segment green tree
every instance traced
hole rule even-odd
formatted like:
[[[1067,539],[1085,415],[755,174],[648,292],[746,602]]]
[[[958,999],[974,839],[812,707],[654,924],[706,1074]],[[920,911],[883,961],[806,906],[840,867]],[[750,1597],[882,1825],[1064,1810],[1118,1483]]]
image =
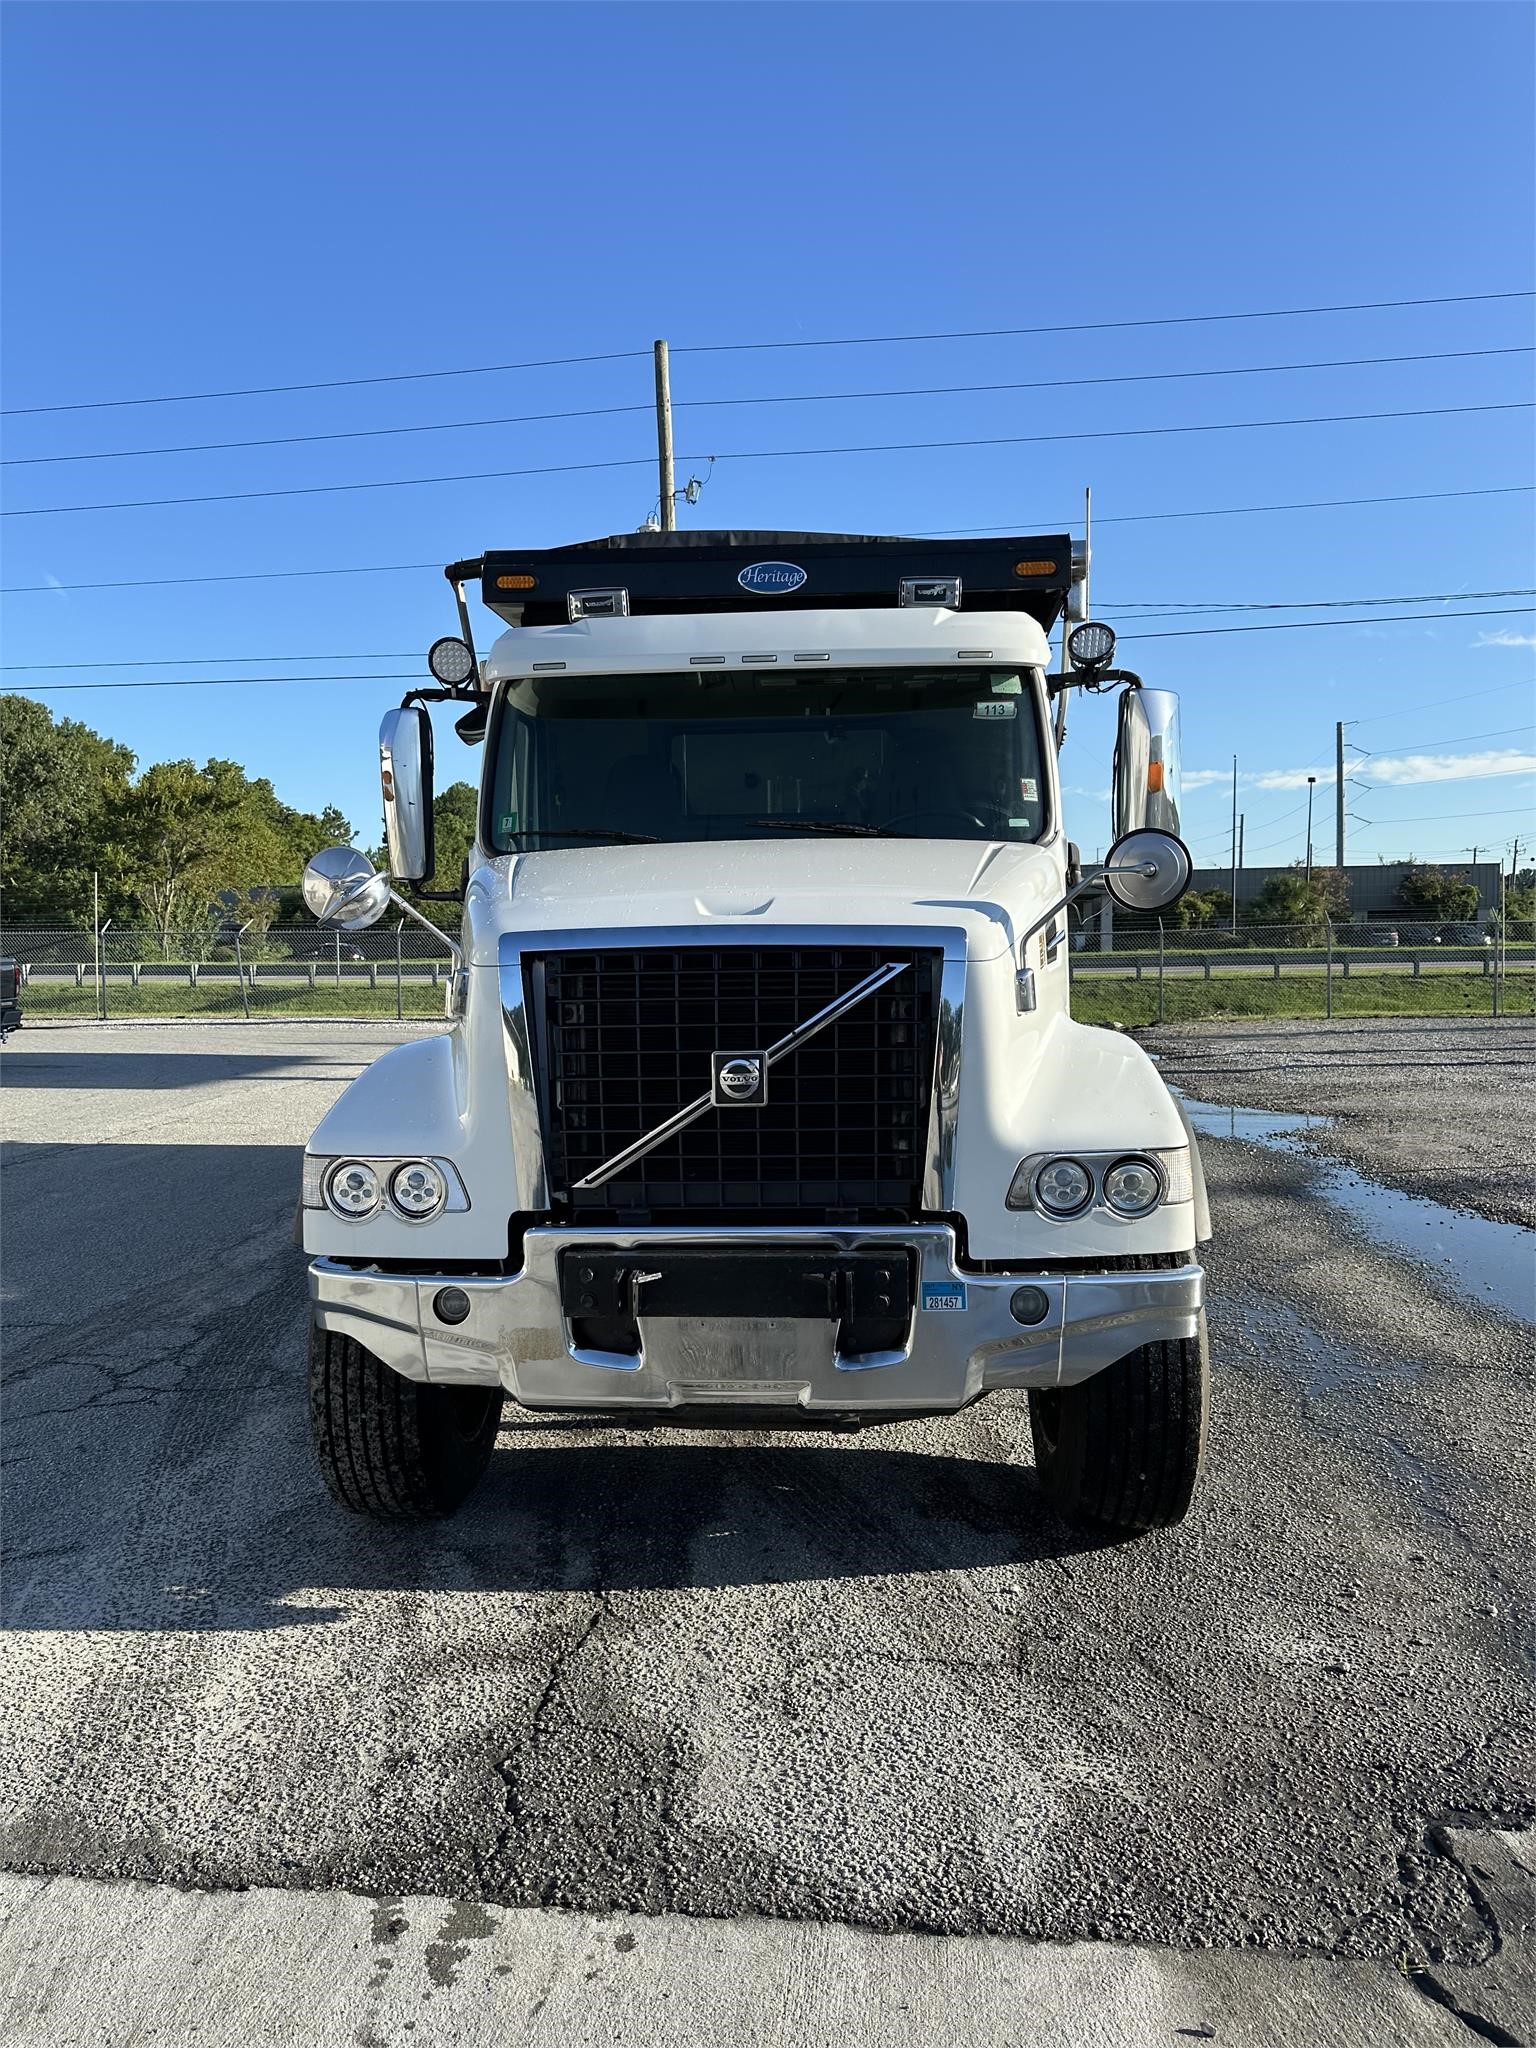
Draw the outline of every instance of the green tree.
[[[163,949],[178,925],[202,923],[222,894],[280,882],[291,874],[294,850],[276,814],[280,808],[267,782],[252,783],[238,763],[212,759],[199,769],[190,759],[151,765],[117,803],[114,834],[123,878],[156,928]]]
[[[1255,925],[1296,927],[1298,939],[1308,939],[1321,932],[1326,918],[1336,910],[1328,876],[1319,872],[1310,877],[1298,869],[1271,875],[1248,907],[1247,921]]]
[[[103,876],[103,912],[116,915],[124,906],[115,885],[117,864],[111,837],[115,807],[127,789],[134,764],[132,751],[72,719],[55,720],[47,708],[20,695],[0,695],[0,906],[10,923],[87,924],[93,913],[93,870]]]
[[[1231,910],[1231,898],[1228,892],[1216,888],[1208,892],[1189,892],[1180,900],[1174,912],[1175,921],[1180,929],[1205,929],[1228,921]]]
[[[460,780],[435,796],[433,808],[435,869],[428,886],[444,890],[458,890],[461,885],[464,861],[473,846],[477,830],[478,792],[472,784]]]
[[[1450,874],[1434,865],[1416,865],[1410,867],[1399,883],[1398,901],[1407,909],[1420,912],[1430,917],[1456,921],[1470,920],[1476,916],[1479,900],[1475,883]]]

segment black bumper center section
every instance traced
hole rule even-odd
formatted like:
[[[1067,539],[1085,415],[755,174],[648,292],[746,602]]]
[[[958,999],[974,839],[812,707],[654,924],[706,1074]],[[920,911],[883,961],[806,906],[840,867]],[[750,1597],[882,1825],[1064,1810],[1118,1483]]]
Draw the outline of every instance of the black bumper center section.
[[[746,1250],[662,1246],[642,1251],[595,1248],[562,1250],[559,1265],[561,1303],[576,1342],[608,1350],[638,1351],[638,1319],[662,1316],[716,1319],[726,1324],[745,1319],[794,1318],[837,1323],[839,1350],[848,1356],[905,1347],[915,1298],[915,1253],[909,1248],[847,1253],[788,1247]]]

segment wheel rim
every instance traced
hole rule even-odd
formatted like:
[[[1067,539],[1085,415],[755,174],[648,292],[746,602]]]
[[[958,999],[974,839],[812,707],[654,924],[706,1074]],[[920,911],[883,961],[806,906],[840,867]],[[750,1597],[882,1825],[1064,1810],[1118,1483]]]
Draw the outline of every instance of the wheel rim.
[[[460,1398],[453,1403],[449,1418],[452,1434],[464,1445],[472,1444],[483,1435],[490,1420],[493,1407],[499,1405],[500,1397],[498,1391],[482,1388],[466,1388],[459,1390]]]

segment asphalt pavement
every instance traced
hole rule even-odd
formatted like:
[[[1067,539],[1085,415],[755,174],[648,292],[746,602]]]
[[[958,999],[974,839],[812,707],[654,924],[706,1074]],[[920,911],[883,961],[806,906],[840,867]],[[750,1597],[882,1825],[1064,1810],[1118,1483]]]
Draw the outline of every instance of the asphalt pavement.
[[[1391,1180],[1434,1104],[1434,1185],[1501,1217],[1505,1180],[1529,1179],[1530,1031],[1480,1022],[1434,1037],[1413,1020],[1369,1027],[1386,1044],[1349,1124],[1311,1133],[1301,1154],[1225,1138],[1206,1145],[1218,1237],[1209,1252],[1216,1401],[1208,1474],[1185,1526],[1120,1549],[1095,1548],[1054,1523],[1035,1489],[1023,1399],[1002,1396],[961,1416],[843,1434],[742,1437],[511,1421],[484,1489],[455,1521],[427,1531],[381,1531],[334,1508],[311,1466],[303,1402],[304,1277],[288,1238],[303,1138],[337,1091],[400,1030],[347,1024],[25,1029],[0,1056],[5,1126],[5,1642],[0,1681],[0,1864],[27,1877],[480,1900],[494,1907],[834,1923],[851,1930],[1251,1952],[1339,1967],[1370,1964],[1453,2027],[1455,2009],[1525,2038],[1487,1970],[1514,1939],[1465,1843],[1534,1819],[1530,1649],[1532,1332],[1348,1219],[1319,1192],[1330,1152]],[[1258,1105],[1283,1084],[1334,1107],[1347,1048],[1313,1026],[1316,1061],[1177,1033],[1181,1085],[1206,1100]]]

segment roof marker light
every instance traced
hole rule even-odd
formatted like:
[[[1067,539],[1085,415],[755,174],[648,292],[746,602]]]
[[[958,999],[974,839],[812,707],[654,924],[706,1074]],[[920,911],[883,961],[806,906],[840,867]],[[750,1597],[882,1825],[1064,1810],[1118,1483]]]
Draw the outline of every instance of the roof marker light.
[[[959,576],[903,577],[899,583],[899,605],[904,607],[913,605],[942,607],[958,610],[961,606],[962,580]]]
[[[629,594],[627,588],[610,588],[575,590],[569,592],[567,598],[568,619],[572,622],[585,619],[624,617],[629,616]]]

